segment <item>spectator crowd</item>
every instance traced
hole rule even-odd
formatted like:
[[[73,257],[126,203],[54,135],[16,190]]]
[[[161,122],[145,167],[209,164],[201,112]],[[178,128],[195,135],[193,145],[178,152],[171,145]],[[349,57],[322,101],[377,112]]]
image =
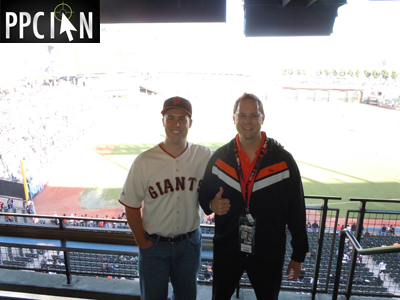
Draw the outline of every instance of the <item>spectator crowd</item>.
[[[26,84],[7,92],[3,91],[0,94],[0,178],[17,182],[22,182],[21,160],[23,161],[26,177],[30,184],[41,190],[48,180],[48,168],[57,158],[59,154],[83,139],[99,120],[104,120],[104,113],[115,107],[110,98],[96,93],[91,93],[89,98],[85,89],[74,86],[68,87],[64,86],[33,85]]]

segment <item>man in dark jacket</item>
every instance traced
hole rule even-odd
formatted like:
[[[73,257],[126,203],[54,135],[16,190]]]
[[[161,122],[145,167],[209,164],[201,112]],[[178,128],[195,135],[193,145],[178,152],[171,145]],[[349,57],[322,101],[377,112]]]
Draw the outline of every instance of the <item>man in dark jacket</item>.
[[[284,150],[282,146],[261,131],[261,126],[265,118],[262,103],[254,94],[244,94],[235,102],[233,118],[238,134],[232,141],[215,151],[208,164],[199,195],[200,204],[206,214],[215,213],[215,226],[213,272],[213,299],[221,300],[230,299],[244,271],[246,271],[258,299],[278,299],[282,275],[286,242],[286,224],[292,236],[291,242],[293,250],[286,274],[290,280],[296,280],[300,273],[302,263],[308,250],[304,196],[300,175],[296,163],[290,153]]]

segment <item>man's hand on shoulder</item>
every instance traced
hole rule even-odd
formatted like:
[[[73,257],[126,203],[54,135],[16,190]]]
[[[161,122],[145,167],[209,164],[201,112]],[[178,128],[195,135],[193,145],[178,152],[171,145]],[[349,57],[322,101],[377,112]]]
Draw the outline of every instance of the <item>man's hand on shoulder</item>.
[[[283,150],[284,146],[274,139],[272,138],[269,139],[274,143],[274,144],[280,148],[282,148]]]
[[[230,209],[230,200],[226,198],[222,198],[223,190],[222,186],[221,188],[220,186],[220,191],[216,194],[214,198],[210,203],[210,207],[213,212],[218,215],[225,215]]]
[[[288,280],[297,280],[298,276],[299,277],[301,269],[301,264],[302,263],[291,260],[289,262],[286,274],[288,276]],[[293,269],[293,273],[292,271]]]

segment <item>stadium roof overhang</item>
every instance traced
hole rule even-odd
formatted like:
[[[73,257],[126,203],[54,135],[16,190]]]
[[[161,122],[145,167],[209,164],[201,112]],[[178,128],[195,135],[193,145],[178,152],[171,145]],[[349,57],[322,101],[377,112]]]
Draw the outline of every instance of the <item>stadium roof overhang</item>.
[[[347,2],[347,0],[244,0],[245,22],[245,35],[249,37],[262,36],[329,36],[332,32],[333,27],[337,14],[338,8]]]
[[[338,8],[342,5],[347,3],[347,0],[244,0],[244,29],[246,37],[267,36],[326,36],[331,34]],[[161,23],[202,22],[226,22],[226,0],[134,0],[100,0],[101,8],[101,23]]]

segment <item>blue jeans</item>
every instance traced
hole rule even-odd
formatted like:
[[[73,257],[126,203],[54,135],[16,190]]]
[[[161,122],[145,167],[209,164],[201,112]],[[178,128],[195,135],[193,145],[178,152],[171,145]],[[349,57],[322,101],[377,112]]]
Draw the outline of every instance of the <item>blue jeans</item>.
[[[168,283],[170,279],[173,289],[172,300],[195,300],[197,296],[197,278],[200,267],[201,253],[201,234],[198,228],[189,238],[176,243],[160,242],[152,238],[146,234],[147,238],[154,243],[149,249],[139,249],[139,273],[141,296],[141,300],[163,300],[168,298]]]

